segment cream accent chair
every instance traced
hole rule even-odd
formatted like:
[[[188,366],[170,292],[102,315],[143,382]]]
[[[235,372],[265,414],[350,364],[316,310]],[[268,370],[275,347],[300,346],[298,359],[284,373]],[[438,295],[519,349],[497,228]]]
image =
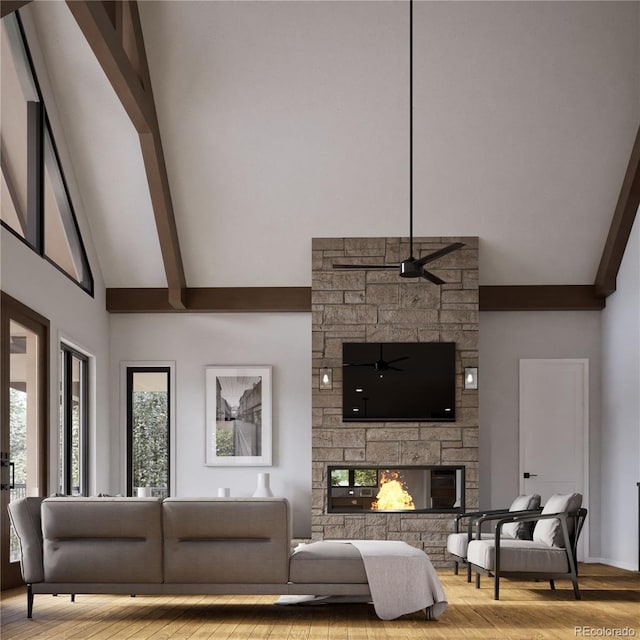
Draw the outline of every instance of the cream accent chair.
[[[458,575],[459,564],[467,564],[467,582],[471,582],[471,569],[467,562],[467,547],[473,536],[473,531],[478,520],[486,516],[503,515],[512,515],[516,512],[520,515],[539,513],[541,498],[539,494],[519,495],[508,508],[468,512],[457,515],[454,521],[454,532],[447,537],[447,552],[454,558],[454,574]],[[518,539],[531,538],[532,526],[527,523],[510,523],[503,526],[502,535],[507,538]],[[481,532],[481,539],[494,539],[494,532]],[[466,531],[460,531],[462,520],[467,520]]]
[[[581,507],[582,497],[579,493],[565,495],[555,494],[549,498],[541,513],[529,515],[509,515],[501,514],[483,516],[476,521],[476,537],[468,543],[467,560],[471,569],[476,572],[476,588],[480,588],[480,574],[494,576],[494,599],[499,600],[499,582],[501,577],[531,580],[549,580],[551,589],[555,589],[555,579],[571,579],[576,600],[580,599],[577,577],[577,543],[588,511]],[[515,523],[535,523],[532,540],[505,539],[502,535],[504,527]],[[490,520],[497,520],[494,539],[481,539],[480,534],[481,524]]]

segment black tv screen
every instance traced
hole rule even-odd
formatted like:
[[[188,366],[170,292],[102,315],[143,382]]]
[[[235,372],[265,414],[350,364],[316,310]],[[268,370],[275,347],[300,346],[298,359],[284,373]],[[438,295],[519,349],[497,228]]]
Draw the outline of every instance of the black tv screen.
[[[455,421],[455,343],[343,343],[343,421],[359,422],[380,421]]]

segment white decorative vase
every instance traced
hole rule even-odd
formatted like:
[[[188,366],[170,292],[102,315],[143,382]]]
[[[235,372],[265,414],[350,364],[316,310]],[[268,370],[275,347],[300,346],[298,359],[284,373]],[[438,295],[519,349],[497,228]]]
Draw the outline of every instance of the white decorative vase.
[[[137,487],[137,496],[140,497],[151,497],[152,495],[152,490],[150,486],[147,486],[143,487]]]
[[[270,473],[258,473],[257,478],[257,487],[252,497],[272,497],[273,494],[270,488]]]
[[[217,492],[217,496],[220,497],[230,497],[230,488],[218,488]]]

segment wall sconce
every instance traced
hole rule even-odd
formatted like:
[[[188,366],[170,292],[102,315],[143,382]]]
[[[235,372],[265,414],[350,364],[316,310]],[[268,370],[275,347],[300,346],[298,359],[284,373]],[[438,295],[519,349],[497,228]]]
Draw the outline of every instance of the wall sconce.
[[[319,389],[332,389],[332,368],[321,368],[319,374]]]
[[[478,389],[478,371],[477,367],[466,367],[464,370],[464,389]]]

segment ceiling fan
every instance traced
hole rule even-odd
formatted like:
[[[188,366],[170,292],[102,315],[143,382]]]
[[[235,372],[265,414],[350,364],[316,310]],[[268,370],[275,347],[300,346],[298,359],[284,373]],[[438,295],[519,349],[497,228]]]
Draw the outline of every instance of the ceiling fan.
[[[403,356],[387,361],[383,360],[383,344],[379,343],[379,359],[373,362],[363,363],[344,363],[343,367],[370,367],[379,372],[391,370],[400,371],[404,370],[393,365],[401,361],[409,359],[409,356]]]
[[[399,275],[404,278],[423,278],[437,285],[445,284],[445,281],[425,269],[425,265],[463,247],[465,243],[455,242],[425,256],[416,259],[413,254],[413,0],[409,0],[409,92],[410,96],[409,143],[409,257],[398,264],[371,265],[367,264],[345,264],[335,263],[331,266],[335,269],[375,269],[384,270],[399,269]]]

